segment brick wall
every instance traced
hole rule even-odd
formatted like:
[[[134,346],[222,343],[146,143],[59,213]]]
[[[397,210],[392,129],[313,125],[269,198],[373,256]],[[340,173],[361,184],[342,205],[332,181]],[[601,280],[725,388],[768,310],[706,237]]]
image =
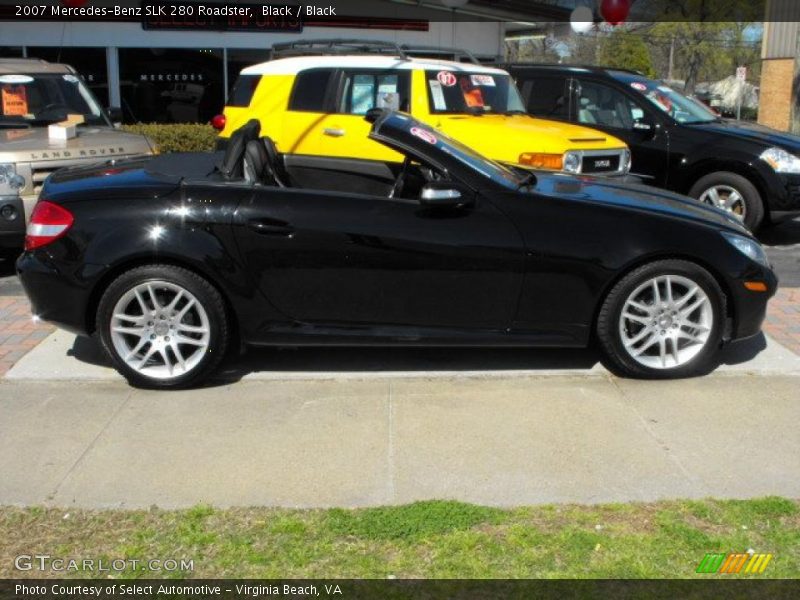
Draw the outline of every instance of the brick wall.
[[[790,130],[792,97],[792,84],[794,77],[794,59],[789,57],[784,59],[771,59],[763,61],[760,87],[759,110],[758,122],[762,124],[779,130],[786,131]]]

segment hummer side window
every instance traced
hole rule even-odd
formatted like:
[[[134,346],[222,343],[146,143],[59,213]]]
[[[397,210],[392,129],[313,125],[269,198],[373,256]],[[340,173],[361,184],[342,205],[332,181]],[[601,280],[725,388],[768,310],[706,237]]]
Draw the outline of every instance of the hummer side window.
[[[561,77],[537,77],[518,82],[527,111],[533,115],[551,119],[568,120],[570,115],[568,79]]]
[[[408,72],[377,73],[373,72],[353,72],[344,74],[342,85],[342,91],[336,113],[363,115],[373,108],[384,108],[392,110],[408,110],[409,88]]]
[[[326,92],[333,73],[333,69],[311,69],[297,74],[294,86],[289,103],[289,110],[307,112],[326,112],[325,108]]]
[[[609,86],[593,82],[580,82],[576,89],[577,103],[577,119],[579,123],[591,126],[595,125],[623,129],[632,129],[635,121],[642,118],[644,112],[621,92]]]

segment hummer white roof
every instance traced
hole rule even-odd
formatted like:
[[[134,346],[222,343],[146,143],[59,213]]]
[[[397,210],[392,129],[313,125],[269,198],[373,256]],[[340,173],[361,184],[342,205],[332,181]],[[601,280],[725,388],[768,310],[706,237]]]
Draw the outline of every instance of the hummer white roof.
[[[508,75],[505,70],[475,64],[436,59],[420,58],[403,58],[395,56],[377,55],[320,55],[291,57],[273,60],[247,67],[241,71],[241,75],[293,75],[305,70],[313,68],[355,68],[411,70],[445,70],[459,72],[482,73],[500,75]]]

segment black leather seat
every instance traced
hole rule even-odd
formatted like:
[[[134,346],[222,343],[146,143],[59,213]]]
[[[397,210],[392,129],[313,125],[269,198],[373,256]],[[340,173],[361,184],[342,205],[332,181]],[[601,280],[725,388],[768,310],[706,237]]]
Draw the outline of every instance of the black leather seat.
[[[226,180],[233,180],[242,179],[244,175],[243,171],[245,151],[248,144],[251,141],[257,140],[260,132],[260,121],[253,119],[235,131],[231,136],[224,156],[221,163],[217,165],[217,169]]]
[[[243,174],[245,182],[252,184],[260,184],[270,186],[277,186],[279,185],[268,153],[262,140],[252,140],[247,143],[245,150],[243,164]]]
[[[276,185],[280,187],[293,187],[293,183],[291,177],[286,169],[285,164],[281,155],[278,151],[273,141],[270,137],[265,136],[260,139],[267,156],[268,160]]]

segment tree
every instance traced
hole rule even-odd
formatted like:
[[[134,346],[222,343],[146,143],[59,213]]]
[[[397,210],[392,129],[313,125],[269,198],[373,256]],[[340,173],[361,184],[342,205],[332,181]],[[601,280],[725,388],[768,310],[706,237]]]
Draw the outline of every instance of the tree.
[[[650,51],[642,38],[619,27],[609,35],[601,39],[598,50],[597,59],[598,64],[611,67],[623,68],[638,71],[649,77],[654,77],[656,73],[653,67]]]

